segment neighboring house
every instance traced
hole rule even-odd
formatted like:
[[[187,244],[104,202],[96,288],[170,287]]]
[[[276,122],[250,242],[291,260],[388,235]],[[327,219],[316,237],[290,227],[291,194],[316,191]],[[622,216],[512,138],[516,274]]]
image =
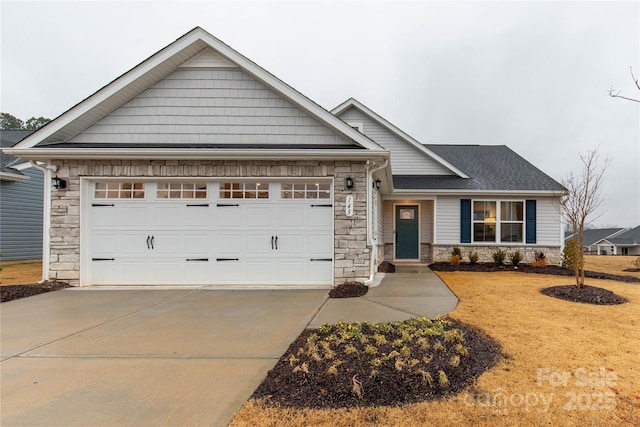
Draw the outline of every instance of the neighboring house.
[[[622,228],[618,227],[619,228],[585,229],[583,233],[584,248],[585,254],[592,254],[596,255],[601,254],[606,255],[607,252],[604,248],[598,249],[598,242],[603,239],[612,238],[617,236],[629,230],[626,228]],[[573,232],[568,232],[565,236],[565,244],[574,238]]]
[[[377,266],[382,260],[409,261],[448,260],[453,247],[459,246],[465,254],[476,249],[486,261],[496,249],[519,250],[530,260],[534,251],[543,250],[552,262],[559,262],[563,231],[555,197],[564,188],[505,146],[425,146],[352,98],[329,112],[200,28],[196,28],[99,90],[19,144],[14,154],[49,162],[48,172],[66,180],[67,188],[51,191],[50,276],[77,285],[135,285],[139,284],[329,286],[356,279],[370,284]]]
[[[632,229],[625,229],[624,231],[613,236],[609,236],[598,240],[595,244],[598,250],[597,254],[608,255],[640,255],[640,225]]]
[[[0,152],[0,257],[2,261],[12,260],[41,259],[42,255],[43,211],[43,171],[33,167],[29,160]],[[0,135],[0,145],[2,149],[13,146],[34,131],[28,130],[1,130]]]

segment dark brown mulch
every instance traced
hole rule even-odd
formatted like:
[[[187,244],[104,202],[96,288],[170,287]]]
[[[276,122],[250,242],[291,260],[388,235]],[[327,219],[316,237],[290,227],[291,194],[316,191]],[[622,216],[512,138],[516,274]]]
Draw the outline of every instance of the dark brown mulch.
[[[591,286],[586,286],[583,288],[579,288],[574,285],[566,285],[562,286],[556,286],[542,289],[541,293],[548,296],[568,301],[592,304],[597,305],[615,305],[624,303],[629,301],[627,299],[603,288]]]
[[[421,374],[407,367],[400,371],[395,368],[393,362],[377,367],[378,373],[373,379],[370,375],[371,365],[356,355],[338,354],[333,360],[314,361],[308,373],[294,372],[289,360],[307,341],[307,337],[319,330],[306,330],[292,344],[256,390],[252,397],[256,399],[263,398],[267,404],[276,404],[284,407],[307,408],[345,408],[363,406],[397,406],[407,403],[438,400],[458,393],[474,383],[481,374],[496,365],[502,356],[500,345],[479,329],[452,320],[452,326],[462,331],[464,335],[464,347],[468,349],[468,355],[461,358],[460,364],[456,367],[451,367],[450,358],[457,354],[452,343],[445,343],[445,351],[434,350],[433,345],[439,337],[430,337],[431,348],[424,350],[413,342],[411,348],[413,357],[420,358],[424,355],[433,355],[429,370],[435,373],[431,385],[423,379]],[[340,373],[334,376],[328,375],[327,370],[334,363],[336,358],[344,361],[339,367]],[[362,399],[353,392],[353,379],[354,375],[362,384]],[[391,344],[377,346],[379,355],[388,354],[395,349]],[[445,371],[449,385],[441,386],[438,381],[438,370]]]
[[[41,284],[15,285],[0,286],[0,302],[6,302],[32,296],[48,292],[64,289],[70,287],[69,283],[57,281],[48,281]]]
[[[629,272],[640,272],[640,268],[627,268],[622,271]]]
[[[332,289],[329,293],[329,298],[346,298],[359,297],[365,295],[368,291],[369,288],[362,283],[358,282],[346,282],[339,285]]]
[[[462,263],[458,266],[454,266],[447,262],[437,262],[429,265],[430,269],[434,271],[455,271],[480,272],[517,271],[527,273],[545,274],[570,277],[574,275],[574,271],[569,269],[554,265],[550,265],[540,268],[534,267],[529,264],[520,264],[516,267],[511,265],[499,266],[492,263],[478,263],[474,264],[466,263]],[[587,270],[585,273],[586,278],[610,280],[631,283],[640,283],[640,278],[630,276],[609,274],[609,273],[596,272]]]
[[[389,273],[394,273],[396,270],[395,265],[392,263],[387,261],[383,261],[378,267],[378,272]]]

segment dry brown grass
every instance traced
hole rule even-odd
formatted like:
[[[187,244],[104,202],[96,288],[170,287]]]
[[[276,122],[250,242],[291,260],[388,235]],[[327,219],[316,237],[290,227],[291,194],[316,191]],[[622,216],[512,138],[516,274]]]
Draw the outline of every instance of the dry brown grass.
[[[592,426],[623,426],[640,425],[640,331],[640,285],[589,279],[587,284],[603,287],[627,298],[630,302],[616,306],[595,306],[558,300],[539,294],[541,288],[572,283],[570,278],[518,273],[482,273],[444,272],[439,274],[461,301],[450,317],[481,328],[500,342],[507,357],[494,369],[483,374],[473,389],[445,401],[407,405],[399,408],[363,408],[347,410],[280,409],[267,407],[256,401],[247,402],[232,422],[232,426],[260,426],[301,425],[348,426],[381,425],[389,426],[462,425],[495,425],[500,426],[533,425]],[[601,368],[607,382],[582,385],[576,374],[584,376],[581,372],[599,376]],[[567,374],[566,382],[555,386],[547,379],[538,380],[539,373],[556,379]],[[506,397],[506,403],[498,405],[501,400],[493,400],[501,395]]]
[[[42,262],[39,260],[30,260],[26,261],[20,261],[2,262],[2,269],[0,272],[0,286],[4,285],[23,284],[31,284],[36,283],[42,279]]]
[[[635,268],[634,261],[639,257],[635,256],[609,256],[603,255],[599,256],[595,255],[585,256],[585,264],[586,270],[589,270],[614,274],[634,276],[640,278],[640,272],[625,272],[624,269]]]

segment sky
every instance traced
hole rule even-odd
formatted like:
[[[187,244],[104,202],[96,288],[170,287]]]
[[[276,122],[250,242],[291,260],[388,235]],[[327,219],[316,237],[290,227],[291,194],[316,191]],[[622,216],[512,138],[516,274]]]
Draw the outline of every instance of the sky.
[[[630,75],[630,66],[640,78],[640,2],[511,2],[354,1],[350,2],[306,1],[160,2],[0,1],[1,76],[0,109],[23,119],[34,116],[55,117],[198,25],[329,110],[352,96],[421,142],[431,144],[473,144],[506,145],[558,181],[581,169],[579,155],[595,149],[610,162],[604,178],[603,203],[591,220],[591,226],[640,226],[640,103],[611,98],[608,94],[611,87],[639,100],[640,94]]]

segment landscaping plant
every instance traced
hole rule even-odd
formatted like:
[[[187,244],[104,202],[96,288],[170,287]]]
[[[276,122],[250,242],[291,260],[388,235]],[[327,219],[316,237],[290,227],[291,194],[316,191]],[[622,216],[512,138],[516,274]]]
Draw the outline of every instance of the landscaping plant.
[[[584,264],[584,259],[580,253],[577,249],[575,240],[569,240],[563,250],[562,257],[562,267],[568,269],[575,270],[576,266],[576,263],[578,263],[577,268],[582,269]]]
[[[507,253],[501,249],[499,249],[494,252],[493,251],[492,257],[494,261],[497,266],[503,266],[505,260],[507,256]]]
[[[538,268],[543,268],[547,266],[546,256],[545,255],[543,251],[536,251],[534,255],[534,261],[530,262],[532,266]]]
[[[518,250],[516,250],[516,251],[511,254],[510,253],[510,258],[511,264],[515,267],[517,267],[520,262],[522,261],[523,257],[520,251]]]
[[[479,257],[478,253],[475,251],[470,251],[468,254],[468,258],[470,263],[473,265],[477,264]]]

